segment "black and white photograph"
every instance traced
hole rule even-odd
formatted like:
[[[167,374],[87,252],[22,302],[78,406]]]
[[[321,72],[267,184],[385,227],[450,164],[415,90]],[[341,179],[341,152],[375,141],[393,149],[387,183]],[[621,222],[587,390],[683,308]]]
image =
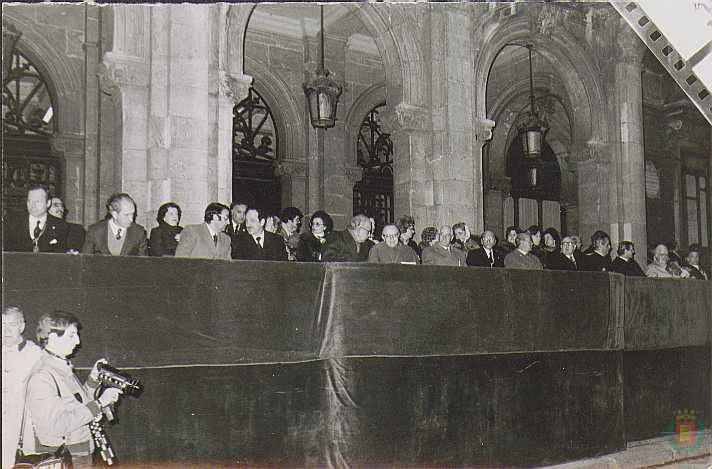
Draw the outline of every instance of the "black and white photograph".
[[[501,468],[599,469],[668,468],[712,469],[712,0],[385,1],[355,2],[3,2],[2,19],[2,469],[134,468],[138,469],[289,468],[368,469]]]

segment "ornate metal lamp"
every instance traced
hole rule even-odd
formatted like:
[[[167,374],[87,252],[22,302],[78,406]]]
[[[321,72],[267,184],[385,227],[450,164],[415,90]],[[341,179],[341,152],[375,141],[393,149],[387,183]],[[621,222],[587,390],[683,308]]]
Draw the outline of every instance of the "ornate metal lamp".
[[[16,30],[16,28],[12,25],[3,21],[2,28],[2,35],[3,39],[2,48],[2,78],[4,84],[8,76],[11,65],[13,50],[22,33]]]
[[[312,126],[316,128],[330,128],[335,125],[338,100],[342,91],[342,87],[334,80],[328,77],[330,73],[324,66],[324,20],[323,5],[320,5],[320,16],[321,20],[320,39],[320,63],[314,77],[303,84],[303,88],[306,95],[309,107],[310,118]]]
[[[527,116],[524,122],[519,129],[522,139],[522,149],[524,157],[528,159],[535,159],[540,157],[542,150],[545,136],[548,129],[547,123],[539,117],[535,105],[532,64],[532,44],[527,44],[522,47],[528,48],[530,88],[530,111],[527,112]]]

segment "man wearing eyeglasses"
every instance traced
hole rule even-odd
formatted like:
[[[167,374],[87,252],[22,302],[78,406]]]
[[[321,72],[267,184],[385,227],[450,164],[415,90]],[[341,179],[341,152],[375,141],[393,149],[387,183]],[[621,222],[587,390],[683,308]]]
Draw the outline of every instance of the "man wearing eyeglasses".
[[[372,243],[367,241],[373,227],[370,219],[362,213],[352,218],[349,225],[346,230],[333,232],[327,235],[327,240],[322,253],[322,260],[326,262],[364,262],[368,260]]]
[[[574,250],[575,250],[576,244],[574,240],[570,235],[563,238],[561,245],[561,252],[552,252],[547,259],[547,269],[573,271],[579,270],[578,260],[576,258]]]
[[[393,224],[389,224],[384,227],[382,231],[382,238],[384,242],[376,245],[371,248],[369,253],[368,262],[372,263],[389,264],[405,263],[406,264],[417,264],[418,260],[417,256],[413,249],[399,242],[400,232],[397,226]]]
[[[231,240],[224,230],[230,219],[230,211],[227,206],[213,201],[206,208],[204,214],[204,223],[186,226],[183,230],[176,251],[175,257],[231,260]]]

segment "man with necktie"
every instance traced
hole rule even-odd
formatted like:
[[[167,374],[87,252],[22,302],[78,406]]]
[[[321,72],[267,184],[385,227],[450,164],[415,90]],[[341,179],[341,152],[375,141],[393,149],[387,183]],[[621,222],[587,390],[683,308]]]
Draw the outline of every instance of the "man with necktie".
[[[105,219],[92,225],[88,229],[82,249],[82,253],[118,256],[147,256],[147,239],[144,227],[134,222],[136,207],[134,200],[127,193],[114,193],[109,197],[106,206],[109,216]]]
[[[3,250],[19,252],[37,252],[64,253],[66,249],[66,242],[68,230],[67,224],[61,219],[55,217],[48,213],[50,201],[47,187],[39,184],[32,184],[28,189],[26,202],[27,212],[19,214],[9,215],[7,221],[3,221]]]
[[[487,267],[504,267],[504,260],[500,253],[494,249],[497,242],[495,235],[492,231],[487,230],[482,233],[480,240],[481,248],[469,251],[467,257],[466,262],[468,266]]]
[[[204,214],[204,223],[186,226],[181,233],[180,240],[176,249],[175,257],[231,260],[231,243],[230,236],[223,231],[230,220],[230,211],[228,207],[215,201],[206,207]]]
[[[561,245],[561,252],[554,252],[549,255],[547,265],[547,269],[554,270],[559,270],[574,271],[579,270],[579,264],[576,258],[575,253],[576,242],[570,235],[563,238]]]
[[[633,242],[627,241],[623,241],[619,243],[617,251],[617,257],[611,262],[611,271],[619,273],[628,276],[633,276],[644,277],[645,275],[638,263],[634,259],[635,251]]]
[[[256,208],[249,208],[246,213],[245,218],[246,231],[238,234],[234,251],[236,259],[245,260],[253,260],[284,261],[288,260],[283,240],[279,235],[265,231],[264,227],[266,222],[265,213]]]

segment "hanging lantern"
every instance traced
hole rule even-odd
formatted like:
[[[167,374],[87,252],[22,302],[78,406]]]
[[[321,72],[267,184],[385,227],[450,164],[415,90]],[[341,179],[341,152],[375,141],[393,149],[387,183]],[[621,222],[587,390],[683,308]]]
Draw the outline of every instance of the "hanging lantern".
[[[530,95],[530,109],[524,122],[519,128],[522,144],[523,156],[527,159],[536,159],[541,156],[545,135],[548,129],[545,121],[539,117],[535,107],[535,100],[533,82],[532,59],[532,51],[533,45],[529,44],[523,46],[528,49],[529,57]]]
[[[8,23],[3,22],[2,27],[2,36],[3,40],[2,47],[2,79],[4,84],[8,77],[11,65],[13,50],[22,33],[16,30],[14,26]]]
[[[330,128],[335,125],[338,100],[342,92],[342,87],[334,80],[329,77],[330,72],[324,68],[324,37],[323,14],[323,4],[320,8],[321,25],[320,38],[320,65],[313,78],[307,81],[302,85],[307,99],[312,127],[318,128]]]

